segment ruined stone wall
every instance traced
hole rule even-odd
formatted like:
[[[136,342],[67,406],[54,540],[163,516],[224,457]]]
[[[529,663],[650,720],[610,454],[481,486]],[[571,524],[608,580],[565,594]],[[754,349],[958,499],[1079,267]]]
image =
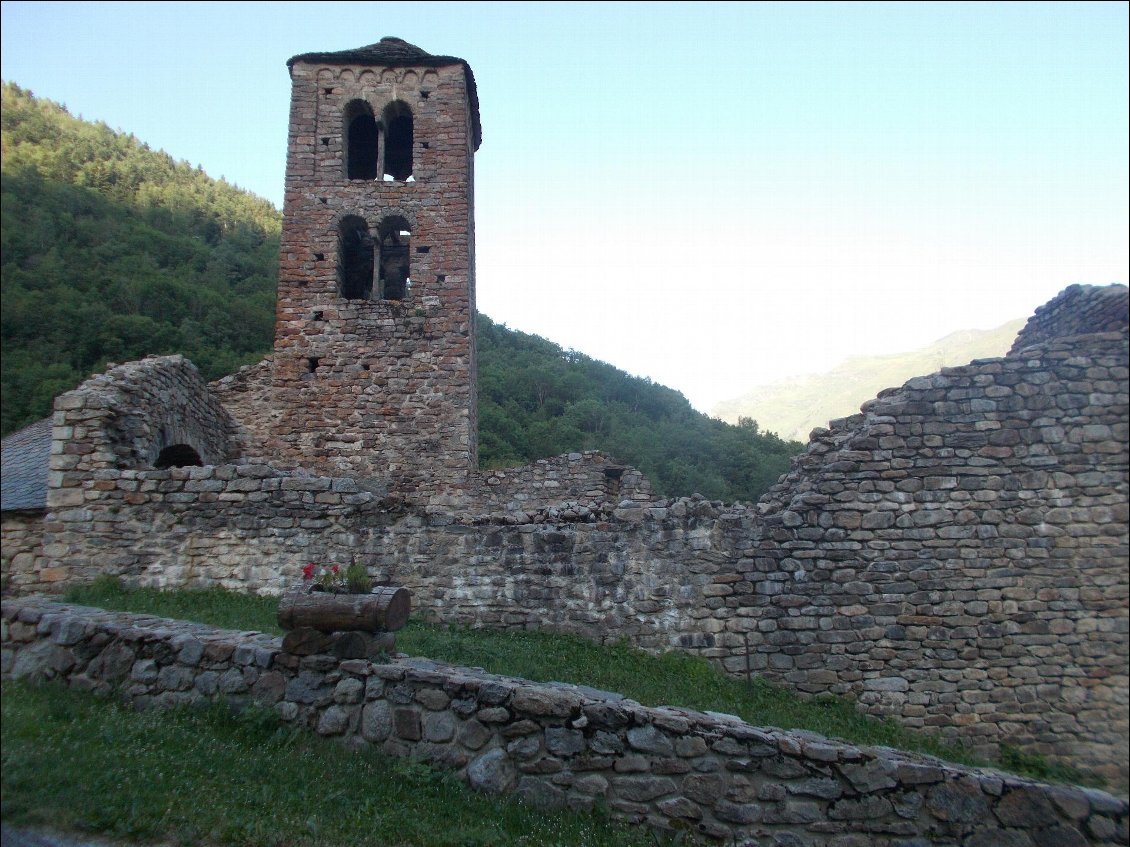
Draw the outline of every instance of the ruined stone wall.
[[[53,679],[122,697],[138,709],[208,701],[266,704],[286,723],[397,756],[410,756],[453,771],[477,790],[514,795],[540,807],[607,808],[614,817],[664,830],[688,829],[713,838],[826,847],[922,844],[1114,845],[1127,843],[1127,803],[1101,791],[1053,785],[879,748],[859,747],[810,733],[753,727],[733,717],[669,707],[646,707],[616,694],[561,684],[542,684],[403,657],[383,663],[286,654],[277,638],[221,630],[197,624],[53,604],[33,599],[3,602],[3,675],[35,681]]]
[[[273,370],[273,406],[286,412],[261,436],[275,457],[328,475],[386,479],[399,491],[444,488],[463,490],[477,463],[477,408],[474,361],[473,148],[467,82],[463,67],[379,68],[324,66],[298,61],[292,68],[293,88]],[[369,299],[345,299],[339,291],[339,268],[344,261],[338,228],[347,216],[361,218],[374,238],[385,221],[396,215],[410,231],[410,285],[399,299],[382,299],[375,290]],[[347,180],[344,161],[346,106],[360,99],[378,116],[394,100],[408,104],[414,120],[413,180]]]
[[[6,592],[10,588],[16,591],[26,591],[28,583],[32,581],[41,586],[50,585],[65,577],[64,572],[50,569],[43,551],[44,510],[13,510],[4,512],[0,516],[2,527],[0,534],[0,584]]]
[[[867,711],[964,739],[989,752],[1002,741],[1100,771],[1118,784],[1127,781],[1127,356],[1125,335],[1111,334],[1087,338],[1087,346],[1057,341],[1023,357],[987,360],[913,380],[818,435],[787,476],[753,510],[695,499],[622,501],[579,510],[560,500],[536,509],[498,501],[476,509],[438,503],[419,508],[354,480],[290,475],[256,465],[158,471],[104,470],[75,481],[48,519],[44,544],[52,565],[83,581],[105,572],[153,585],[208,585],[277,592],[309,561],[364,564],[379,581],[404,583],[422,611],[441,619],[496,626],[551,626],[610,641],[625,637],[646,649],[682,648],[719,662],[735,675],[762,673],[809,692],[829,691],[854,697]],[[571,480],[601,484],[603,456],[553,461],[498,485],[527,485],[575,467]]]
[[[145,470],[103,470],[52,496],[52,503],[66,502],[47,513],[43,546],[52,567],[63,571],[65,581],[88,582],[103,574],[124,578],[131,583],[162,587],[220,585],[231,589],[278,594],[287,583],[299,580],[301,567],[312,559],[348,565],[359,532],[371,532],[381,510],[381,496],[363,489],[357,481],[284,473],[268,466],[250,464]],[[50,590],[50,583],[31,574],[19,577],[28,590]]]
[[[438,497],[431,500],[438,507],[455,506],[468,515],[477,515],[482,522],[528,523],[539,519],[562,517],[565,521],[583,520],[591,516],[607,516],[620,507],[626,509],[641,508],[655,500],[648,480],[638,471],[600,451],[586,451],[565,454],[517,467],[476,472],[465,497],[458,499]]]
[[[205,464],[221,464],[235,459],[238,453],[235,422],[209,390],[194,365],[182,356],[152,357],[110,368],[106,373],[92,377],[76,389],[56,398],[49,484],[49,505],[63,505],[51,498],[64,493],[92,473],[104,469],[153,467],[163,449],[183,444],[193,448]]]
[[[1125,285],[1095,286],[1075,284],[1070,286],[1046,304],[1038,308],[1018,335],[1008,355],[1016,355],[1024,348],[1062,338],[1086,334],[1112,332],[1126,333],[1130,324],[1130,299]]]
[[[208,388],[236,422],[236,439],[238,443],[238,455],[250,462],[265,463],[270,462],[282,469],[297,467],[299,463],[292,458],[272,455],[268,435],[285,415],[284,411],[275,404],[271,388],[272,370],[272,357],[268,356],[258,363],[242,367],[235,373],[209,383]]]
[[[865,405],[863,413],[817,434],[792,471],[759,504],[767,544],[738,567],[754,590],[735,604],[757,610],[759,638],[773,646],[777,675],[803,690],[851,694],[873,713],[894,715],[913,726],[957,728],[972,741],[1025,739],[1027,749],[1105,768],[1126,781],[1128,677],[1128,509],[1127,338],[1121,333],[1089,336],[1085,344],[1056,341],[1018,357],[983,361],[913,380]]]

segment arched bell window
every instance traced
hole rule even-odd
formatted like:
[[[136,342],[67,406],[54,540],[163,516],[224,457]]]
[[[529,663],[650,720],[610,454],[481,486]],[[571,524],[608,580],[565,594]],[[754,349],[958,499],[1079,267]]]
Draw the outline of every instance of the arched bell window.
[[[382,125],[384,134],[383,177],[399,181],[407,181],[413,174],[413,117],[410,109],[404,101],[396,100],[384,108],[382,115]]]
[[[388,300],[402,300],[407,296],[411,282],[410,275],[410,249],[411,233],[408,222],[402,216],[390,216],[383,219],[378,228],[378,289],[380,298]]]
[[[353,180],[375,180],[378,175],[379,149],[378,127],[371,108],[368,103],[362,100],[353,100],[346,105],[343,120],[346,138],[345,163],[347,178]]]
[[[337,271],[339,295],[347,299],[370,299],[372,295],[374,275],[374,243],[367,223],[361,217],[354,215],[347,215],[340,221],[338,229],[338,260]]]

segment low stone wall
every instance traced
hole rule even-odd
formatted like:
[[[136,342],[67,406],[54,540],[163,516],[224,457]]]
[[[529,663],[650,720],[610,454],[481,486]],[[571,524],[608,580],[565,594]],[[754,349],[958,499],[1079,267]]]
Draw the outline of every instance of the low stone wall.
[[[478,790],[511,794],[541,806],[586,809],[605,804],[615,817],[663,829],[686,828],[720,839],[761,839],[806,847],[849,847],[940,844],[988,845],[1126,845],[1128,803],[1099,791],[1043,784],[1004,774],[949,765],[936,759],[853,745],[808,733],[753,727],[733,717],[667,707],[649,708],[614,694],[560,684],[539,684],[402,657],[382,664],[320,656],[297,657],[282,652],[277,638],[25,598],[3,602],[2,669],[5,678],[51,679],[122,696],[137,707],[164,707],[206,700],[270,704],[283,720],[333,738],[377,746],[390,755],[410,756],[457,772]]]
[[[639,471],[600,451],[583,451],[540,460],[523,466],[472,473],[472,485],[466,498],[446,500],[433,498],[434,513],[452,505],[484,522],[519,524],[541,519],[585,520],[591,515],[601,516],[610,513],[621,504],[626,508],[637,508],[655,502],[649,480]]]

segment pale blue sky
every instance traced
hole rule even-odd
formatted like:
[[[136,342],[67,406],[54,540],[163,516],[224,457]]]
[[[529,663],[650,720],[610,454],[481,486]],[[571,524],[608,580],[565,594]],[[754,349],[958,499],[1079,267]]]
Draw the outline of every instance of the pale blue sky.
[[[847,355],[917,348],[956,329],[990,327],[1030,313],[1069,284],[1128,281],[1128,6],[1124,3],[1004,4],[412,3],[4,3],[2,77],[122,130],[281,204],[289,85],[284,61],[296,53],[357,47],[391,35],[470,62],[479,86],[485,140],[476,158],[479,307],[491,317],[680,389],[702,410],[759,382],[832,366]]]

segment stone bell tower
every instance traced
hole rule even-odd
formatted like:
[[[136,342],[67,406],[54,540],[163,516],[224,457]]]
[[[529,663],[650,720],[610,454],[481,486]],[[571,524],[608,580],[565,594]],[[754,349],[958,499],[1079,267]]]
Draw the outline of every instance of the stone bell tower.
[[[394,491],[413,492],[460,486],[477,464],[473,156],[482,141],[477,96],[472,70],[463,59],[432,55],[398,38],[385,38],[376,44],[342,52],[301,54],[289,60],[292,93],[272,385],[277,417],[273,442],[287,459],[322,473],[387,480]]]

